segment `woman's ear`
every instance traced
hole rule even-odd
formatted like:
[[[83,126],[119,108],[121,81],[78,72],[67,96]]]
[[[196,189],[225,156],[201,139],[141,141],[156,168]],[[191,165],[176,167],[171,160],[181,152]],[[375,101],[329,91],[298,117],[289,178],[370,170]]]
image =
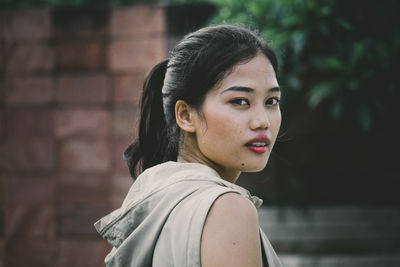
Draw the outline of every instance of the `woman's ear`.
[[[194,123],[193,118],[194,120],[194,109],[188,105],[185,101],[181,100],[178,100],[175,105],[175,113],[176,121],[179,127],[184,131],[190,133],[194,133],[196,129]]]

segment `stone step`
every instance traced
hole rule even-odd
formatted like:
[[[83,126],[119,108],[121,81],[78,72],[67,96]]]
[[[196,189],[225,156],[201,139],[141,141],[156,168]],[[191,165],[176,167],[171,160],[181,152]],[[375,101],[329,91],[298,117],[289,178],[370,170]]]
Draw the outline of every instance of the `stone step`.
[[[283,266],[288,267],[400,267],[400,254],[355,254],[357,255],[339,254],[321,255],[317,254],[315,255],[305,254],[278,254],[282,262]]]
[[[299,209],[294,208],[264,207],[259,210],[260,225],[278,252],[293,253],[332,253],[389,252],[396,252],[400,251],[400,208],[396,207],[375,207],[371,208],[359,207],[319,207]]]

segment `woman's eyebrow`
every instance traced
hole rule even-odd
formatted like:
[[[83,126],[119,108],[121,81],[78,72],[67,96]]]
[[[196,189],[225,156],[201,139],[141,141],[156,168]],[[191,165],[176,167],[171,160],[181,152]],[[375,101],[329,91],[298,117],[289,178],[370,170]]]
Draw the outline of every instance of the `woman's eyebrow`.
[[[269,94],[270,93],[275,92],[280,92],[280,87],[278,86],[276,87],[275,87],[268,89]]]
[[[249,93],[254,92],[254,89],[248,87],[238,86],[234,86],[230,87],[221,92],[221,94],[229,91],[234,91],[247,92]]]
[[[229,91],[237,91],[251,93],[255,91],[253,88],[246,87],[240,86],[234,86],[230,87],[221,92],[221,94],[222,94]],[[269,89],[268,88],[268,93],[277,92],[281,91],[280,90],[280,87],[276,86],[278,87],[273,87]]]

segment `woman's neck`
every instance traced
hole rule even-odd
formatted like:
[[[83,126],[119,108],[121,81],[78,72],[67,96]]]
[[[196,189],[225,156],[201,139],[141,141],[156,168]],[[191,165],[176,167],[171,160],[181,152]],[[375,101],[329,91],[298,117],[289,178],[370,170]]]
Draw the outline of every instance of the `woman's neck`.
[[[181,147],[177,160],[179,162],[195,163],[199,163],[208,166],[213,169],[219,174],[221,178],[231,183],[235,183],[239,176],[241,172],[237,170],[226,168],[212,161],[204,156],[198,148],[197,149],[191,145],[188,145],[188,141],[184,143],[186,144]]]

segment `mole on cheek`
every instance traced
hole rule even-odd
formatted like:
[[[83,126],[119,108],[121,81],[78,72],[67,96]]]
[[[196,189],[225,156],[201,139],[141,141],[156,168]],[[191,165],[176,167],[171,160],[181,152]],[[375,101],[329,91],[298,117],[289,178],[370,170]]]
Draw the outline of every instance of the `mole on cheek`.
[[[245,166],[245,164],[243,163],[241,163],[241,166]]]

